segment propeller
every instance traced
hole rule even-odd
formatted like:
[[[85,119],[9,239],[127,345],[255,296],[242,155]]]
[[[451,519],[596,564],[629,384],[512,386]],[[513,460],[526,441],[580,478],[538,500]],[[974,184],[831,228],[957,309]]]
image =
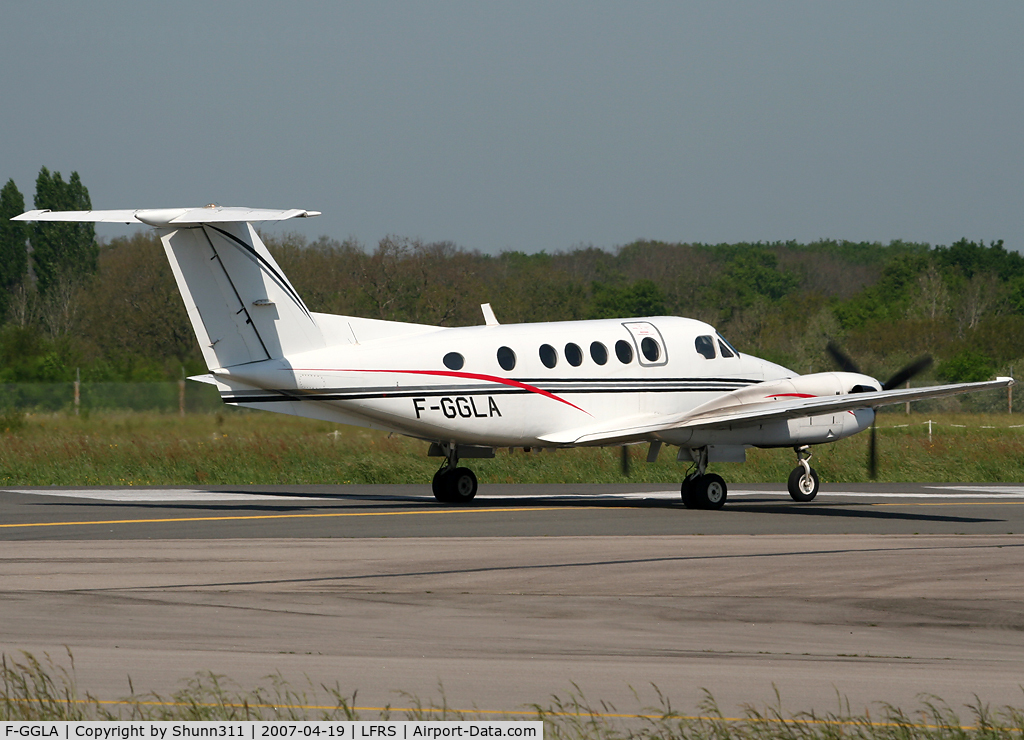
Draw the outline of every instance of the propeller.
[[[923,356],[898,371],[881,385],[881,390],[891,390],[905,384],[911,379],[931,366],[933,359],[929,356]],[[839,368],[845,372],[863,374],[855,362],[838,347],[835,343],[830,341],[826,347],[827,352]],[[868,467],[869,477],[873,480],[877,478],[877,444],[876,425],[874,420],[871,427],[869,442]]]

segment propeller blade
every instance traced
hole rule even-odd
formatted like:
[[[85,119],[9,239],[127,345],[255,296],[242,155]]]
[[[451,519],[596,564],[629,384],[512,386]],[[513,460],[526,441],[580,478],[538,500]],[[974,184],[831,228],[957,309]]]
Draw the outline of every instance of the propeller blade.
[[[923,356],[899,371],[887,380],[882,386],[882,390],[891,390],[902,385],[929,367],[933,361],[931,356]]]
[[[841,370],[845,372],[860,373],[859,369],[855,362],[839,348],[835,342],[830,341],[826,346],[826,350],[830,356],[839,368]]]
[[[621,447],[621,467],[622,475],[628,478],[630,475],[630,457],[629,448],[626,444]]]
[[[869,445],[868,468],[869,478],[873,480],[877,479],[877,444],[876,425],[873,421],[870,432]]]

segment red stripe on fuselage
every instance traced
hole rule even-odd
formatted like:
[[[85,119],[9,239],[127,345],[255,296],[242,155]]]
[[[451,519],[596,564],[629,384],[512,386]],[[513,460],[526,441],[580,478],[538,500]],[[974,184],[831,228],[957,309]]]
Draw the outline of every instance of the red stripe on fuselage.
[[[791,397],[801,398],[809,398],[818,397],[813,394],[789,393],[785,393],[783,394],[771,394],[765,397],[768,398]],[[847,414],[848,413],[855,415],[852,410],[847,410]]]
[[[511,379],[494,376],[472,373],[452,371],[406,370],[358,369],[310,369],[294,368],[294,370],[302,372],[344,372],[367,373],[396,373],[447,377],[478,380],[497,383],[518,388],[553,399],[591,416],[591,414],[578,406],[556,395],[542,389]]]

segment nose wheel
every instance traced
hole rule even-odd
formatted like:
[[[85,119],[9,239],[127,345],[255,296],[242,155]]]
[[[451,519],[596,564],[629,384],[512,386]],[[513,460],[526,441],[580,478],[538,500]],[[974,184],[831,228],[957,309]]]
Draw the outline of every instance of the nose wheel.
[[[809,464],[811,453],[808,446],[794,448],[797,455],[798,465],[791,473],[788,480],[788,490],[792,499],[798,502],[808,502],[814,499],[819,489],[819,478],[817,473]]]

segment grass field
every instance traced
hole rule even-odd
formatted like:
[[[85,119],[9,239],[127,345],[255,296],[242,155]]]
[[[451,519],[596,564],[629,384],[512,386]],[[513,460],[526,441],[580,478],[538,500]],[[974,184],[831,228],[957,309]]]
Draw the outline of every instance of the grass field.
[[[178,415],[140,412],[96,412],[78,417],[64,413],[23,415],[11,412],[0,415],[0,485],[129,486],[178,485],[427,483],[440,463],[426,456],[426,443],[398,436],[281,415],[227,410],[221,413]],[[1024,480],[1024,429],[1016,427],[1022,416],[1002,414],[947,414],[909,415],[890,413],[879,416],[879,479],[885,481],[999,482]],[[469,461],[482,483],[623,482],[618,448],[587,448],[537,453],[500,449],[494,459]],[[824,483],[865,481],[868,437],[864,434],[817,448],[812,462]],[[749,450],[746,463],[712,465],[729,483],[785,482],[796,461],[792,450]],[[645,464],[646,445],[631,446],[631,481],[679,484],[688,464],[675,462],[675,448],[664,449],[657,463]],[[934,421],[930,441],[926,421]]]
[[[203,672],[181,682],[182,688],[170,695],[136,694],[114,701],[100,701],[78,687],[69,651],[70,669],[26,653],[0,659],[0,721],[167,720],[183,721],[298,720],[543,720],[546,738],[572,740],[669,739],[714,740],[1018,740],[1024,732],[1024,710],[1011,706],[992,708],[979,699],[958,711],[935,697],[924,697],[919,707],[906,709],[879,702],[873,715],[854,715],[838,696],[836,710],[790,714],[780,704],[759,707],[749,706],[735,717],[722,713],[709,693],[697,707],[681,709],[654,686],[635,692],[637,707],[618,707],[583,697],[573,685],[563,696],[549,696],[513,712],[499,713],[450,707],[442,694],[440,701],[425,701],[405,695],[400,706],[360,707],[357,693],[346,695],[336,686],[293,686],[279,676],[269,676],[262,685],[246,690],[223,676]]]

